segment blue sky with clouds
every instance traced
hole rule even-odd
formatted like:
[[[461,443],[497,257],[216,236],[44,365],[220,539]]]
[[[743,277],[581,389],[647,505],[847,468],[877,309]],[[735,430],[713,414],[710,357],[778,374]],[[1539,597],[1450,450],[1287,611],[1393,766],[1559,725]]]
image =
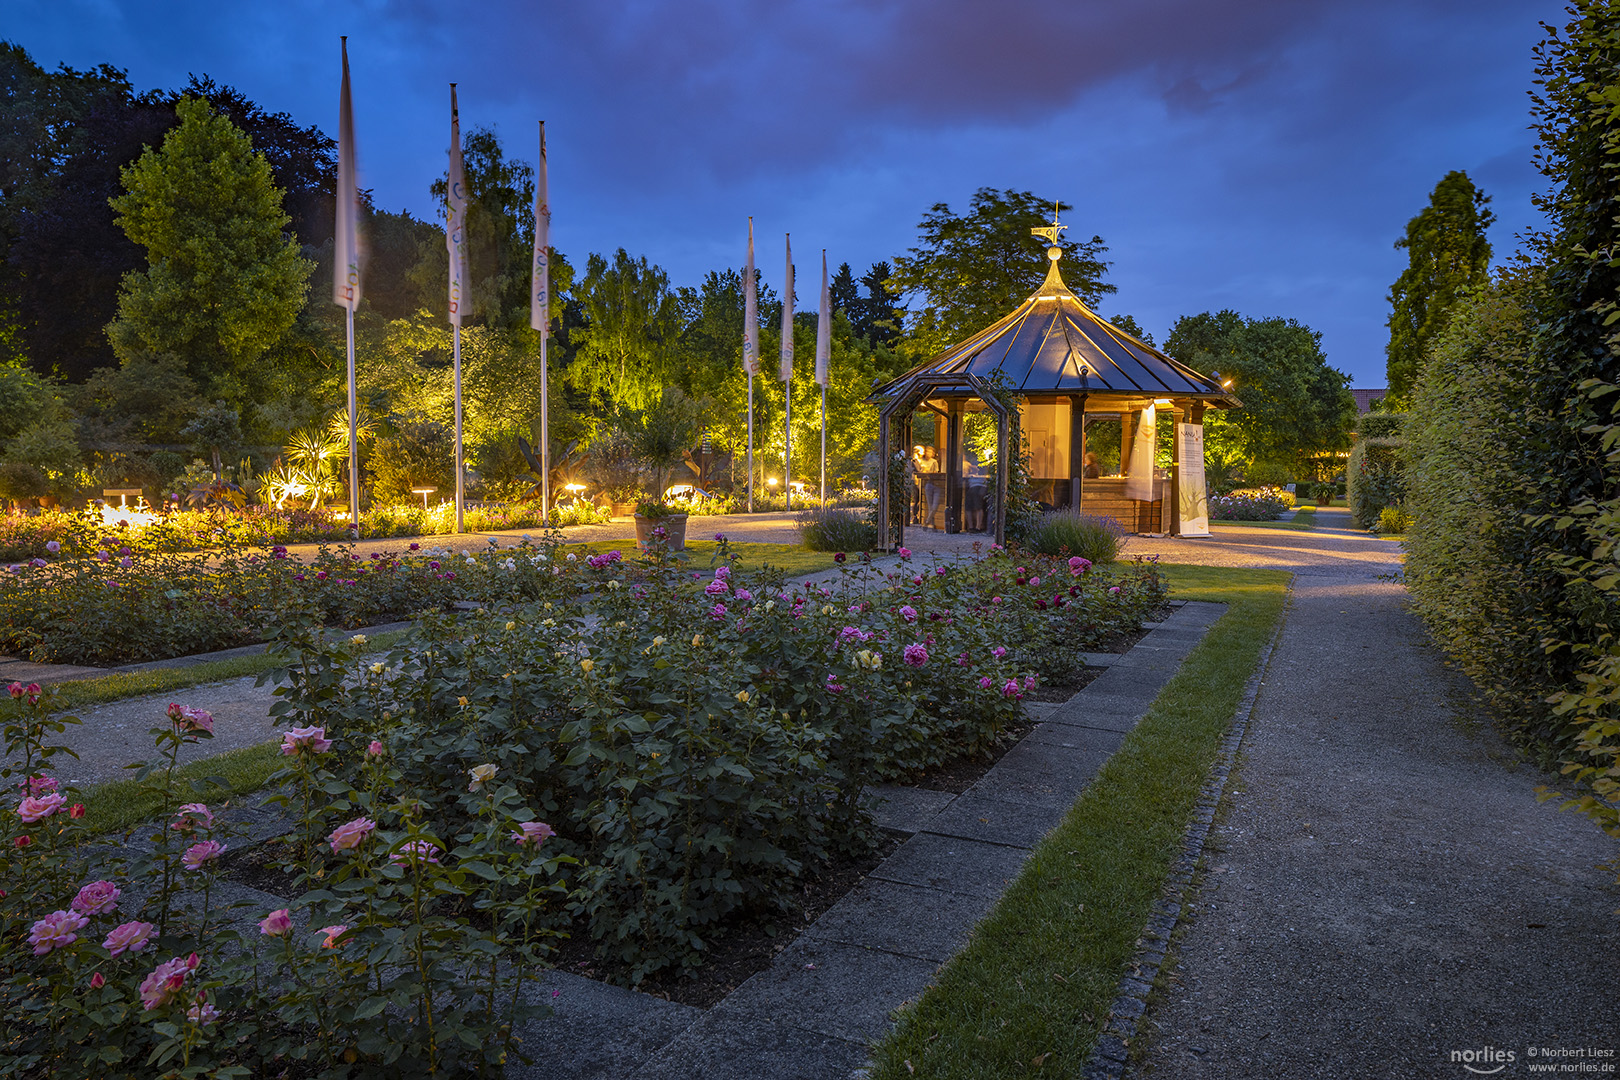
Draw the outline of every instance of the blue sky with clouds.
[[[1102,313],[1130,313],[1160,340],[1177,316],[1228,306],[1250,316],[1289,315],[1321,331],[1328,358],[1359,386],[1383,386],[1388,288],[1405,263],[1392,244],[1446,171],[1464,168],[1493,198],[1497,260],[1512,254],[1515,234],[1539,222],[1528,199],[1543,183],[1530,164],[1529,97],[1540,21],[1562,23],[1562,7],[1546,0],[1004,0],[629,0],[616,4],[525,2],[5,0],[0,32],[47,65],[124,67],[138,89],[178,87],[191,72],[234,85],[267,108],[336,133],[339,34],[349,34],[361,176],[381,206],[432,216],[428,185],[444,170],[450,80],[457,81],[464,126],[494,125],[512,155],[534,158],[535,121],[547,120],[555,245],[580,266],[586,253],[623,247],[665,266],[676,284],[695,284],[707,270],[741,263],[748,215],[754,215],[766,282],[778,284],[781,233],[793,233],[803,302],[817,248],[858,269],[906,250],[924,209],[939,201],[960,209],[978,186],[1017,187],[1073,203],[1072,231],[1105,238],[1117,291]]]

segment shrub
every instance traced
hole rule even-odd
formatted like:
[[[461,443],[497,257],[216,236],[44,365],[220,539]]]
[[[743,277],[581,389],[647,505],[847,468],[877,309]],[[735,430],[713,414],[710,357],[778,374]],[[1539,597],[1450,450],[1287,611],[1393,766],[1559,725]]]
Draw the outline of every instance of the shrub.
[[[1405,413],[1367,413],[1359,418],[1357,422],[1358,435],[1362,438],[1399,438],[1403,432]]]
[[[1209,500],[1209,515],[1212,520],[1262,521],[1275,521],[1296,504],[1294,495],[1277,488],[1239,489],[1227,495],[1210,495]]]
[[[1045,513],[1029,534],[1026,544],[1029,550],[1047,555],[1079,556],[1095,564],[1111,563],[1116,560],[1124,542],[1125,531],[1115,519],[1066,509]]]
[[[1405,429],[1410,480],[1404,504],[1415,519],[1406,537],[1406,582],[1429,633],[1499,711],[1504,732],[1518,741],[1550,743],[1561,738],[1562,723],[1551,716],[1545,700],[1562,685],[1572,685],[1569,653],[1543,648],[1545,614],[1565,609],[1563,578],[1539,557],[1545,535],[1525,518],[1526,493],[1537,490],[1546,479],[1530,448],[1546,445],[1549,416],[1533,406],[1533,385],[1547,378],[1534,346],[1542,285],[1533,279],[1501,279],[1460,299],[1415,386]]]
[[[1355,525],[1365,529],[1375,524],[1384,508],[1401,502],[1406,496],[1405,464],[1402,450],[1405,441],[1394,437],[1359,438],[1352,448],[1347,468],[1347,500]]]
[[[841,849],[864,850],[873,833],[861,799],[867,785],[987,749],[1018,712],[1018,700],[1058,652],[1077,663],[1077,650],[1139,622],[1165,595],[1155,567],[1142,565],[1128,575],[1088,574],[1085,562],[998,554],[976,565],[921,567],[907,561],[883,574],[846,561],[839,585],[785,589],[778,577],[737,572],[723,543],[713,572],[694,576],[685,561],[654,549],[649,558],[628,563],[615,552],[546,563],[544,550],[532,555],[575,606],[529,602],[464,618],[429,617],[374,679],[357,679],[308,631],[288,641],[304,672],[286,690],[287,717],[300,726],[322,726],[352,773],[382,714],[392,762],[418,797],[421,828],[436,835],[465,831],[472,817],[462,782],[477,765],[492,764],[522,805],[548,808],[560,851],[579,857],[580,914],[598,949],[631,982],[663,967],[696,965],[723,920],[741,910],[768,913],[790,903],[805,872]]]
[[[1380,513],[1376,528],[1379,533],[1394,535],[1404,535],[1411,527],[1413,519],[1403,506],[1399,505],[1385,506]]]
[[[295,837],[280,865],[303,895],[280,909],[220,903],[222,862],[242,828],[223,807],[204,804],[207,786],[182,792],[174,771],[181,747],[212,736],[209,714],[171,704],[168,723],[153,728],[158,754],[135,767],[137,779],[164,809],[135,846],[89,848],[81,825],[86,809],[50,775],[56,748],[43,741],[75,720],[54,717],[40,688],[13,685],[4,720],[9,765],[0,774],[33,798],[0,805],[0,828],[9,839],[0,854],[0,936],[0,1009],[4,1016],[8,1076],[164,1075],[173,1077],[499,1075],[509,1055],[522,1059],[518,1025],[550,1011],[522,1004],[525,984],[535,982],[551,936],[546,924],[569,898],[557,874],[572,860],[543,841],[551,829],[499,779],[482,786],[453,778],[467,824],[454,832],[425,832],[406,773],[411,747],[331,740],[318,728],[285,733],[288,764],[272,781],[286,784]],[[354,648],[339,645],[290,675],[304,689],[323,678],[366,680]]]
[[[877,545],[877,530],[871,509],[860,510],[832,507],[818,507],[799,513],[796,522],[802,543],[807,550],[822,551],[865,552]]]

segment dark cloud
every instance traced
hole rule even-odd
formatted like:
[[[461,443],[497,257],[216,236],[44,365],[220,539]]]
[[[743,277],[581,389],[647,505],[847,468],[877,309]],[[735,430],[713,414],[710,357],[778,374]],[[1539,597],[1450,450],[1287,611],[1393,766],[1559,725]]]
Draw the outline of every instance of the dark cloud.
[[[426,186],[443,169],[448,81],[460,82],[464,123],[495,125],[514,154],[531,157],[534,120],[548,120],[558,245],[574,255],[623,245],[666,265],[678,283],[740,258],[745,216],[757,215],[762,237],[792,230],[796,244],[862,265],[907,247],[922,209],[939,200],[961,206],[977,186],[1020,187],[1076,203],[1075,226],[1110,242],[1120,294],[1110,303],[1160,333],[1177,315],[1217,307],[1295,316],[1322,330],[1331,359],[1366,383],[1381,378],[1386,288],[1401,266],[1392,242],[1444,172],[1465,167],[1496,197],[1500,255],[1528,222],[1527,99],[1538,20],[1563,21],[1558,0],[1252,0],[1023,0],[821,0],[627,0],[621,4],[290,1],[263,5],[117,0],[10,0],[6,31],[45,63],[126,65],[138,87],[176,87],[190,72],[207,73],[304,122],[335,127],[337,34],[350,34],[363,179],[383,205],[432,214]]]

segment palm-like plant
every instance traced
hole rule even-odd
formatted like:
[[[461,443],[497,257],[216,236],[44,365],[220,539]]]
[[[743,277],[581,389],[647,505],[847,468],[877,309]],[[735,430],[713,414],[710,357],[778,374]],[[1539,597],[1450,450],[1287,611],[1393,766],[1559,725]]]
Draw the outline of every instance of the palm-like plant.
[[[296,469],[312,498],[310,510],[317,509],[322,496],[336,489],[327,467],[328,460],[347,450],[346,417],[344,438],[340,441],[326,433],[307,428],[296,430],[289,437],[285,449],[286,456]]]

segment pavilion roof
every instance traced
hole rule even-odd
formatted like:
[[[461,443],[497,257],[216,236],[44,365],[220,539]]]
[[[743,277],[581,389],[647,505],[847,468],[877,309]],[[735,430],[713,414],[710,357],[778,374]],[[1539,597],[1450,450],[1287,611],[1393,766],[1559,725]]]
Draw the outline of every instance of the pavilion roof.
[[[987,379],[1000,369],[1012,387],[1021,393],[1082,393],[1130,398],[1194,398],[1216,408],[1240,407],[1239,400],[1212,380],[1100,318],[1066,287],[1053,260],[1046,281],[1030,298],[1000,320],[909,371],[875,388],[869,400],[876,401],[891,395],[912,378],[924,373],[972,375]]]

